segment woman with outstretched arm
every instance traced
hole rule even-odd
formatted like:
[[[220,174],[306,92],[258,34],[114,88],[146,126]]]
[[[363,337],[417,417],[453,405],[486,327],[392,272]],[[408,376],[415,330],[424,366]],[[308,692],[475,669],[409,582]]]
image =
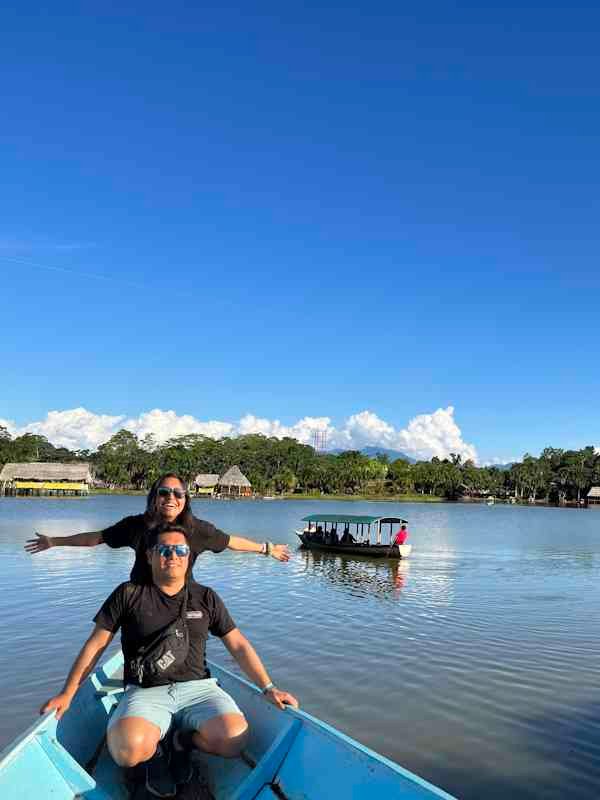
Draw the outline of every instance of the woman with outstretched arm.
[[[197,518],[192,514],[190,498],[183,480],[176,473],[168,473],[157,479],[149,491],[145,513],[126,517],[104,530],[80,533],[63,537],[50,537],[37,533],[36,538],[26,541],[25,550],[33,555],[54,547],[67,546],[93,547],[104,543],[113,548],[128,547],[134,549],[136,556],[130,577],[132,581],[139,583],[149,580],[149,566],[145,555],[147,538],[150,531],[160,524],[171,523],[181,525],[189,531],[191,552],[190,557],[192,566],[199,554],[207,550],[218,553],[228,549],[240,552],[250,552],[270,556],[280,561],[288,561],[290,556],[287,546],[268,542],[260,543],[238,536],[229,535],[218,529],[211,523]]]

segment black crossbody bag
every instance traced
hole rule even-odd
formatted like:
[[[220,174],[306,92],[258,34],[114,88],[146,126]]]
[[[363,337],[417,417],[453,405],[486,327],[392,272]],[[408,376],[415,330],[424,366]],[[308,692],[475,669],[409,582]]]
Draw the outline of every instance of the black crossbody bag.
[[[178,617],[163,629],[157,633],[150,643],[140,649],[135,657],[130,660],[129,665],[131,674],[137,681],[140,686],[146,688],[167,683],[172,676],[181,668],[189,653],[189,631],[185,617],[187,606],[188,590],[186,585]]]

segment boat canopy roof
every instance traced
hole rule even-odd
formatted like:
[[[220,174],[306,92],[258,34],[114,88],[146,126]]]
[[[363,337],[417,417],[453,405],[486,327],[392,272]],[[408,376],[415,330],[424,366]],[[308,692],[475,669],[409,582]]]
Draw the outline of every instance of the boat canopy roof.
[[[372,524],[378,522],[391,524],[398,523],[407,523],[407,520],[397,517],[366,516],[345,514],[313,514],[302,518],[302,522],[344,523],[351,524]]]

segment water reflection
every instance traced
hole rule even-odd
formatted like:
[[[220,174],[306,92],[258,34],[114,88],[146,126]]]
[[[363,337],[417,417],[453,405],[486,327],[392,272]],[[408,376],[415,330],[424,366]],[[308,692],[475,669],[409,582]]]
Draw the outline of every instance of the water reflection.
[[[301,549],[297,555],[304,567],[305,574],[325,579],[344,590],[356,595],[372,595],[391,599],[398,598],[405,587],[410,565],[410,560],[377,560],[359,556],[351,556]]]

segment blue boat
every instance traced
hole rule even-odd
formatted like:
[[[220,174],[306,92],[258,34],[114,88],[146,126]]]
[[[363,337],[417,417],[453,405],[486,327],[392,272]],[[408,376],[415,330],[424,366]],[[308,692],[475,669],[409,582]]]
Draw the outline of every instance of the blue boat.
[[[423,800],[437,798],[453,799],[450,795],[308,714],[291,708],[280,711],[266,701],[256,687],[221,667],[209,662],[211,672],[242,708],[250,724],[251,735],[243,758],[230,760],[195,753],[215,800],[328,800],[339,797],[349,800]],[[125,800],[130,796],[122,772],[111,759],[105,744],[106,724],[122,693],[122,655],[120,651],[88,678],[76,695],[68,711],[58,723],[52,711],[44,716],[0,754],[0,799],[5,800]]]

